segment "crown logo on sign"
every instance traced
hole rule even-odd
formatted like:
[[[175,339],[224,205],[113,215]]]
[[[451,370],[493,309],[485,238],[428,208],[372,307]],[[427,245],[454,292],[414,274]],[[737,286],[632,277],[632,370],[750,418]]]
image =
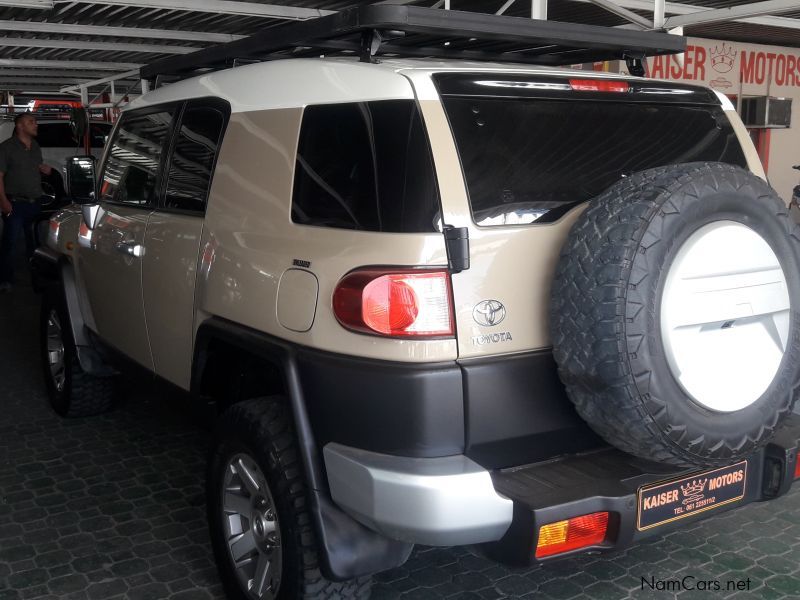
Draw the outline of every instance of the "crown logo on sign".
[[[729,71],[733,68],[736,52],[733,47],[723,43],[721,47],[717,46],[711,49],[711,62],[712,68],[718,72],[724,73]]]
[[[703,478],[705,479],[694,480],[690,483],[685,485],[680,485],[682,493],[685,497],[689,497],[699,495],[704,491],[707,482],[707,478]]]

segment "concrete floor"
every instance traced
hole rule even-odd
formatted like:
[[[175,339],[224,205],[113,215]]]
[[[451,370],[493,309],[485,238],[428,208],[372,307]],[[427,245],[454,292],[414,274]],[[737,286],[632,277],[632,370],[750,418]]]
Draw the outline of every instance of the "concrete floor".
[[[63,420],[54,415],[46,404],[37,347],[38,299],[25,284],[0,297],[0,600],[46,598],[163,600],[223,598],[207,539],[203,495],[203,469],[207,433],[184,409],[182,397],[149,382],[128,381],[125,402],[111,414],[82,420]],[[650,598],[800,598],[800,490],[775,501],[744,507],[612,556],[571,559],[545,567],[517,570],[501,567],[462,548],[444,549],[418,548],[405,566],[376,576],[373,598],[588,598],[597,599]],[[748,586],[750,591],[725,591],[728,585]],[[698,589],[680,589],[677,581]]]

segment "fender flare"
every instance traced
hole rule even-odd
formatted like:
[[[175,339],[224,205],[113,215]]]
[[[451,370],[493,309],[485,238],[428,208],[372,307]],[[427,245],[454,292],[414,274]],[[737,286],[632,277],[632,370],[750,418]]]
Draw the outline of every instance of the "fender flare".
[[[285,341],[217,317],[211,317],[201,324],[197,331],[192,369],[191,394],[199,399],[204,369],[208,362],[208,348],[212,341],[220,341],[270,363],[281,370],[299,444],[299,452],[308,484],[310,509],[322,560],[321,569],[326,578],[335,581],[343,581],[400,566],[408,559],[414,544],[390,539],[367,528],[340,509],[332,500],[323,467],[321,453],[317,447],[307,412],[297,362],[295,347]]]
[[[46,247],[39,247],[34,252],[31,262],[35,292],[46,294],[62,294],[68,312],[70,328],[76,348],[76,355],[82,369],[88,374],[98,377],[109,377],[119,374],[116,370],[106,364],[92,341],[81,312],[76,280],[72,265],[66,257]]]

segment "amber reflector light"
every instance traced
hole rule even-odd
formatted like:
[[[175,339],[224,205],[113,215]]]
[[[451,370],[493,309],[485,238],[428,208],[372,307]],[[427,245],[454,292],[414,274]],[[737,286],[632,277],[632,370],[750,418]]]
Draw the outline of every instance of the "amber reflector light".
[[[602,543],[606,536],[609,514],[608,512],[598,512],[544,525],[540,529],[535,557],[540,558]]]

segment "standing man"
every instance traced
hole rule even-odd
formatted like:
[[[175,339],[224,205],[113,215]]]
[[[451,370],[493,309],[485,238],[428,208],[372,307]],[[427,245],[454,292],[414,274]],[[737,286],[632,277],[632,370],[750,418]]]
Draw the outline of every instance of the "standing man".
[[[50,175],[51,167],[43,163],[41,150],[35,139],[38,127],[35,117],[29,113],[21,113],[14,119],[15,129],[13,136],[0,144],[0,209],[4,223],[2,239],[0,243],[0,292],[7,292],[13,284],[14,251],[20,232],[24,231],[28,256],[32,255],[34,248],[33,223],[41,208],[41,197],[43,193],[41,182],[41,174]]]

